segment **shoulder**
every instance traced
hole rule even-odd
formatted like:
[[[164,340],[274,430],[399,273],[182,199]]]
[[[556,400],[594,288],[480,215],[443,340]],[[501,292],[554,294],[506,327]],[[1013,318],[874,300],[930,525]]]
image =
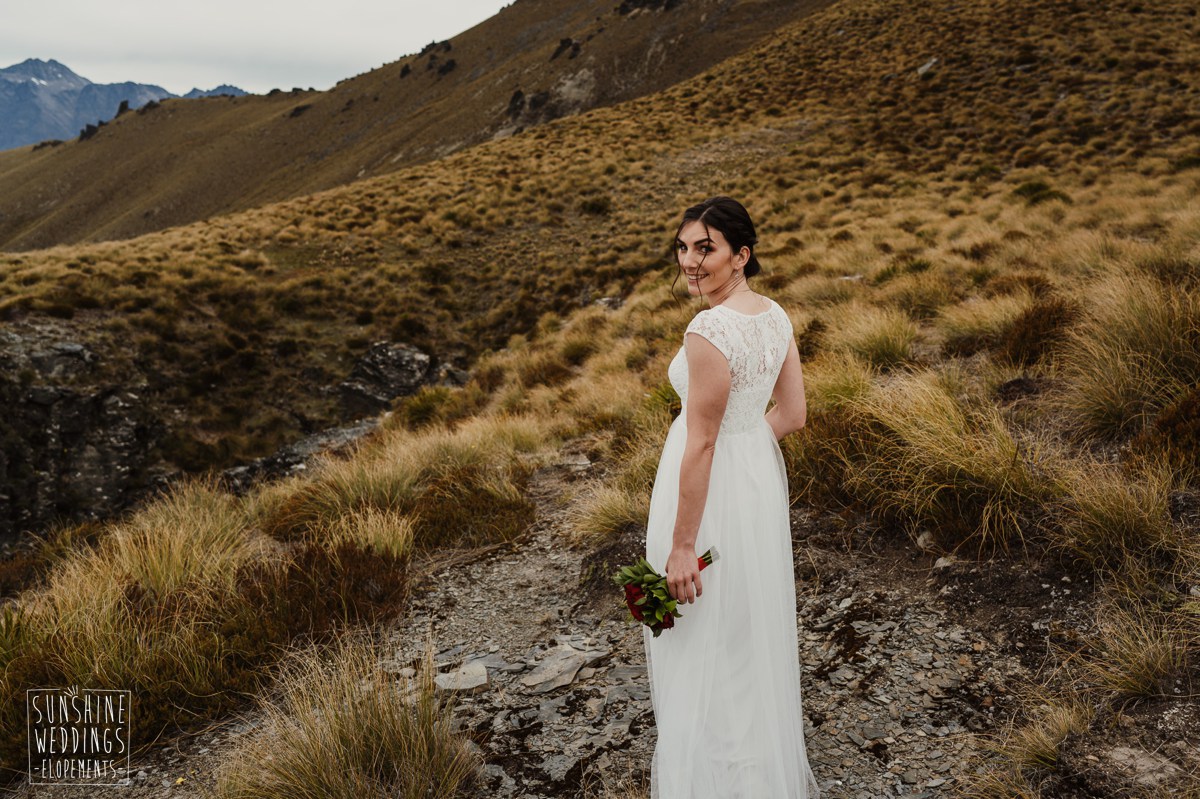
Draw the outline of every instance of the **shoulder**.
[[[697,332],[703,330],[714,329],[719,327],[719,316],[712,307],[699,310],[692,318],[687,326],[686,332]]]
[[[731,339],[724,319],[716,310],[711,308],[699,311],[688,324],[685,333],[685,348],[687,343],[688,334],[695,334],[707,340],[717,348],[728,360],[732,353]]]
[[[790,330],[792,325],[790,315],[786,308],[772,298],[768,298],[772,306],[771,311],[773,313],[783,321]]]

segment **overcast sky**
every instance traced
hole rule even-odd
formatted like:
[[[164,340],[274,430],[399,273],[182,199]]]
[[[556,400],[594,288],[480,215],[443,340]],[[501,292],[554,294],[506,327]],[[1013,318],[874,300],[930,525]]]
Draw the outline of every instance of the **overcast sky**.
[[[183,3],[158,0],[52,0],[5,0],[0,7],[0,69],[30,58],[55,59],[95,83],[135,82],[158,85],[177,95],[230,83],[254,94],[293,87],[327,89],[340,81],[419,51],[425,44],[450,38],[497,13],[507,2],[500,0],[254,0],[208,0]]]

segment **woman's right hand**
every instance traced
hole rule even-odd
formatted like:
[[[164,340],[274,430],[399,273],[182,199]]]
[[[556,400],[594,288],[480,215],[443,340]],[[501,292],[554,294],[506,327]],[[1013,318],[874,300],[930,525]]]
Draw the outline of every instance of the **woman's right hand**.
[[[698,558],[694,545],[673,547],[666,563],[666,581],[669,593],[678,603],[694,603],[702,592]]]

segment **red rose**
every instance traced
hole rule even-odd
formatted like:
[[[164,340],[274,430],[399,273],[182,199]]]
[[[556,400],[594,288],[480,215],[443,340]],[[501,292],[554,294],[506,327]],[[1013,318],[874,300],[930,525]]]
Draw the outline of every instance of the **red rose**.
[[[672,613],[666,613],[661,623],[661,628],[665,629],[669,629],[674,626],[675,618]]]
[[[641,607],[634,603],[644,595],[641,587],[630,584],[624,585],[626,602],[629,609],[634,618],[640,622],[644,620]]]

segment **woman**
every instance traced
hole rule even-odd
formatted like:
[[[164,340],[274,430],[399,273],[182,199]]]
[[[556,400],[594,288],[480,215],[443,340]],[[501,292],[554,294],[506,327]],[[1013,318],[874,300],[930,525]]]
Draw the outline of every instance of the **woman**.
[[[779,304],[751,290],[746,279],[759,271],[754,226],[744,207],[729,197],[715,197],[686,210],[675,238],[677,261],[691,294],[709,302],[688,324],[683,346],[668,368],[668,377],[683,401],[683,410],[669,430],[658,467],[649,512],[645,557],[666,578],[671,596],[678,601],[683,618],[656,638],[643,627],[652,699],[658,735],[651,770],[651,799],[815,799],[819,793],[807,760],[803,727],[787,480],[778,440],[805,425],[806,409],[800,359],[789,318]],[[721,558],[700,576],[696,556],[715,545]],[[776,405],[763,414],[772,396]]]

